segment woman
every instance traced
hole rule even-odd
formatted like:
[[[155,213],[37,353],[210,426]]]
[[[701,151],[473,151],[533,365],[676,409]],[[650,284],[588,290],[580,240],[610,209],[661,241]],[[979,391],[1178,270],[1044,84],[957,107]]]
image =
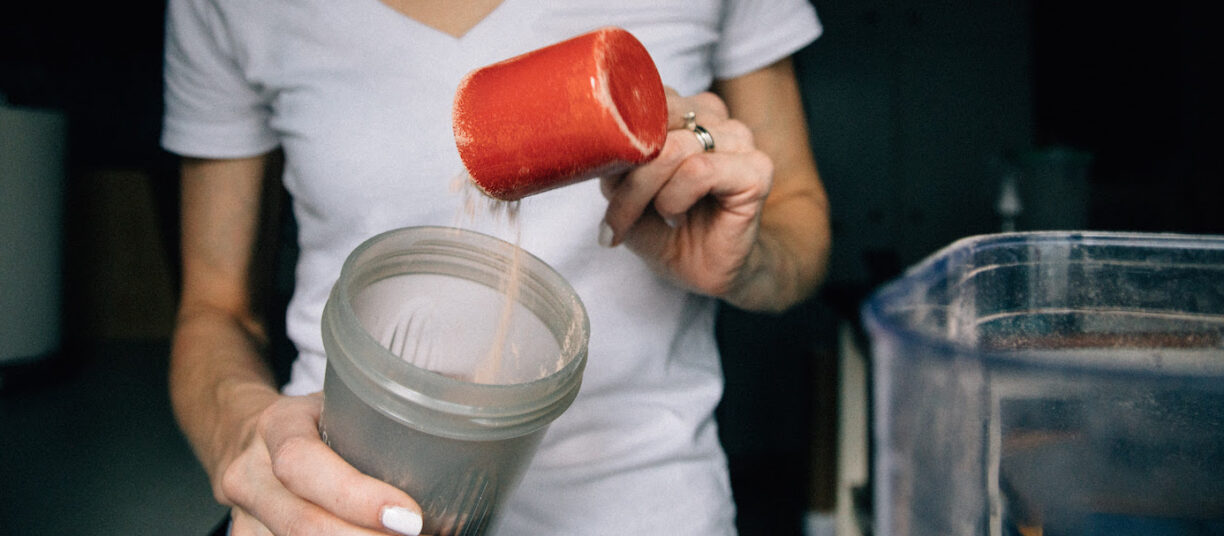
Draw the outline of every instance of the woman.
[[[349,251],[380,231],[412,225],[455,225],[462,201],[449,184],[462,169],[451,134],[450,106],[458,81],[469,70],[609,24],[626,28],[647,46],[669,91],[669,135],[660,158],[627,174],[570,186],[526,199],[520,209],[521,245],[565,275],[587,305],[592,332],[583,389],[570,409],[552,424],[529,470],[498,521],[496,534],[734,534],[734,507],[712,415],[723,385],[713,333],[714,307],[719,299],[750,310],[782,310],[809,295],[823,277],[829,246],[827,205],[812,157],[789,55],[820,34],[812,7],[802,0],[701,0],[688,2],[572,0],[548,7],[529,0],[262,0],[170,0],[167,29],[165,148],[183,156],[183,290],[171,361],[171,396],[180,424],[211,478],[217,500],[232,507],[232,534],[410,534],[420,530],[420,507],[403,492],[357,472],[320,442],[317,429],[324,358],[318,325],[324,301]],[[264,327],[251,309],[249,282],[265,155],[279,146],[285,153],[285,185],[293,197],[301,253],[286,325],[299,351],[289,384],[278,391],[263,359]],[[714,137],[712,151],[685,126],[689,111]],[[513,232],[494,222],[469,224],[477,230],[513,241]]]

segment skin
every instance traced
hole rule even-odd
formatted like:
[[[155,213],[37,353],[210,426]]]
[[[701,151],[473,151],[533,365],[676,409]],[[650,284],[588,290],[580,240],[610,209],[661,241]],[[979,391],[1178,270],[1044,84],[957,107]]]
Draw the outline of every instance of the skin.
[[[454,37],[460,37],[477,24],[501,4],[501,0],[468,0],[461,2],[450,0],[381,0],[383,4],[407,16]]]
[[[602,190],[609,203],[604,222],[612,230],[611,246],[625,243],[660,274],[696,292],[714,296],[747,310],[782,312],[808,296],[825,277],[830,241],[827,200],[807,143],[808,137],[799,93],[790,60],[783,60],[760,70],[716,84],[715,91],[686,98],[669,91],[669,136],[659,158],[623,176],[602,179]],[[695,135],[684,128],[684,113],[695,110],[697,123],[709,130],[717,144],[714,152],[704,152]]]
[[[383,507],[394,506],[420,511],[415,502],[400,490],[355,471],[320,440],[317,429],[321,397],[286,397],[279,394],[263,354],[266,339],[262,321],[252,312],[249,283],[265,157],[233,160],[185,160],[182,165],[183,291],[171,352],[170,383],[172,405],[180,425],[209,475],[216,500],[232,507],[233,535],[280,534],[383,534],[380,517]]]
[[[320,396],[290,397],[279,394],[264,358],[265,327],[251,307],[251,266],[259,218],[259,200],[266,156],[227,160],[185,159],[182,164],[183,289],[170,362],[171,398],[176,417],[210,478],[216,500],[232,507],[233,535],[294,534],[364,535],[387,534],[380,521],[384,507],[397,507],[419,512],[419,506],[402,491],[356,471],[322,443],[317,431]],[[830,243],[826,197],[809,150],[800,99],[790,61],[717,84],[713,92],[687,97],[669,93],[669,138],[659,159],[630,173],[601,180],[609,204],[605,217],[613,246],[623,244],[675,283],[750,310],[781,311],[812,293],[824,276]],[[460,19],[432,19],[427,8],[411,16],[453,35],[461,35],[497,5],[489,1]],[[718,148],[706,154],[692,132],[684,129],[683,113],[691,111],[712,134]],[[456,4],[430,1],[415,6],[434,9]]]

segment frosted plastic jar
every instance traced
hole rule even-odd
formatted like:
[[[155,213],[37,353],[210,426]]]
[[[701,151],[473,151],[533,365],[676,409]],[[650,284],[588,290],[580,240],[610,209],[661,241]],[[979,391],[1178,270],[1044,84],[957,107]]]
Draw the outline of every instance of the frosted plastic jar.
[[[471,231],[437,227],[414,227],[387,232],[369,239],[350,254],[327,302],[322,319],[323,340],[328,357],[320,428],[326,443],[359,470],[401,488],[422,504],[426,534],[478,534],[489,526],[508,493],[516,486],[548,425],[567,409],[579,390],[585,362],[589,327],[585,309],[570,285],[544,262],[501,240]],[[506,285],[516,263],[521,277],[517,290]],[[494,341],[505,337],[501,353],[489,351]],[[513,298],[514,309],[506,314],[507,295]]]

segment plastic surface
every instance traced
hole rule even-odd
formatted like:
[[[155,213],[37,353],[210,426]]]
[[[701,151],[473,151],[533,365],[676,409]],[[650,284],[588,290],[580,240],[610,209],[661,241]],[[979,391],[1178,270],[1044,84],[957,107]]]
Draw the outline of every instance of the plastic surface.
[[[567,409],[580,388],[589,330],[585,309],[570,286],[542,261],[503,241],[477,233],[450,228],[424,227],[391,231],[370,239],[349,255],[323,314],[323,336],[328,359],[324,388],[324,407],[320,425],[325,441],[356,468],[405,490],[419,502],[424,510],[425,534],[479,534],[490,524],[506,494],[516,486],[549,423]],[[517,288],[508,285],[517,265],[522,277]]]
[[[667,136],[667,101],[657,68],[644,46],[628,32],[611,26],[475,70],[467,75],[458,87],[453,110],[453,126],[458,151],[473,182],[491,197],[510,201],[602,175],[619,173],[657,157]]]
[[[874,529],[878,535],[976,535],[1041,534],[1048,536],[1111,533],[1143,533],[1143,527],[1165,526],[1159,534],[1222,534],[1224,515],[1224,237],[1130,234],[1045,232],[981,236],[956,242],[876,292],[862,307],[873,348]]]

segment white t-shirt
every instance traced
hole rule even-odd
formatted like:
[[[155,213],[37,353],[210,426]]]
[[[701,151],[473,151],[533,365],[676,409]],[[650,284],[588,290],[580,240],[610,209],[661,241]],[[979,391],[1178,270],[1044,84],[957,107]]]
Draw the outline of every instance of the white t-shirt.
[[[716,78],[733,78],[782,59],[821,33],[816,15],[806,0],[570,0],[551,2],[508,0],[459,39],[407,18],[376,0],[170,0],[167,31],[165,149],[187,156],[218,158],[252,156],[282,146],[286,159],[284,179],[298,223],[300,252],[295,291],[287,316],[288,332],[300,352],[285,392],[298,395],[321,389],[325,361],[320,332],[321,309],[346,257],[360,242],[384,230],[413,225],[462,226],[514,241],[514,230],[495,218],[472,220],[463,215],[462,196],[451,190],[452,179],[463,172],[451,131],[451,102],[459,80],[470,70],[604,26],[619,25],[636,35],[652,54],[665,84],[686,95],[703,91]],[[594,180],[526,198],[520,207],[521,245],[559,271],[574,286],[588,310],[591,328],[588,363],[578,400],[551,426],[523,482],[505,508],[497,534],[734,534],[734,507],[712,413],[721,396],[722,376],[713,332],[714,300],[689,293],[655,276],[626,248],[606,249],[597,245],[598,227],[607,205]]]

